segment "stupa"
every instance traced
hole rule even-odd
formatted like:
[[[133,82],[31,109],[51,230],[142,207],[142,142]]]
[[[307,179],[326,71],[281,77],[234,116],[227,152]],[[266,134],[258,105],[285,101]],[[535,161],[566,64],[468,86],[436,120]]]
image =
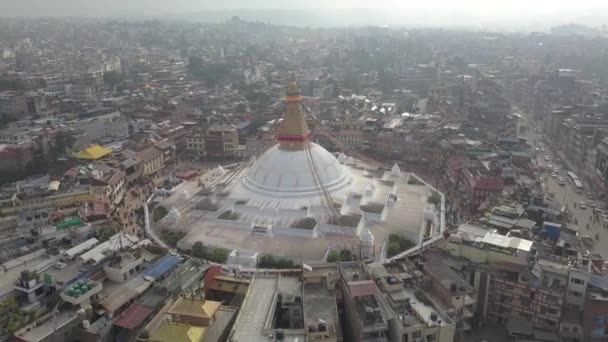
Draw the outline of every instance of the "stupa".
[[[292,75],[287,91],[287,108],[277,134],[278,143],[272,147],[256,160],[254,165],[249,169],[232,196],[248,199],[250,204],[270,208],[283,208],[298,209],[315,205],[321,205],[321,192],[326,191],[333,196],[344,197],[346,191],[353,181],[353,177],[349,171],[335,156],[319,145],[311,141],[311,134],[301,109],[301,93]]]
[[[174,224],[172,229],[184,231],[188,234],[178,243],[178,247],[188,249],[198,240],[207,245],[226,248],[244,254],[264,253],[306,261],[321,261],[332,249],[351,248],[364,259],[382,259],[388,232],[404,236],[418,245],[441,234],[445,225],[441,207],[428,204],[428,197],[436,190],[420,181],[411,182],[411,174],[402,171],[395,165],[391,170],[379,169],[341,153],[334,155],[311,140],[312,136],[302,109],[302,97],[294,76],[291,76],[286,90],[286,109],[276,133],[277,143],[250,164],[247,169],[239,168],[238,176],[229,183],[221,181],[235,172],[223,169],[210,171],[208,177],[219,181],[210,189],[206,188],[193,199],[202,204],[186,214],[191,217]]]

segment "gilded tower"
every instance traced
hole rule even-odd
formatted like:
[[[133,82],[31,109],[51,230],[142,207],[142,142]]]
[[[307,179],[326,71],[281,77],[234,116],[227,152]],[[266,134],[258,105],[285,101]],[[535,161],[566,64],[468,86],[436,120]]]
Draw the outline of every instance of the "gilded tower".
[[[311,134],[301,109],[301,92],[296,83],[295,75],[291,74],[286,93],[287,108],[282,122],[278,130],[278,140],[280,144],[280,149],[285,150],[304,150],[309,141]]]

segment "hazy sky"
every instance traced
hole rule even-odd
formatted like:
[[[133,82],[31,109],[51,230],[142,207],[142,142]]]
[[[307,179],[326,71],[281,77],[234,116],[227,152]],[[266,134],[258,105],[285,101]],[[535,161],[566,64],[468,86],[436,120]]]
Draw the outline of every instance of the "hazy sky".
[[[307,0],[303,1],[289,0],[0,0],[0,15],[9,16],[79,16],[83,15],[92,16],[121,15],[157,15],[167,13],[175,13],[194,12],[207,10],[258,9],[372,9],[391,12],[401,12],[427,10],[444,12],[463,12],[469,14],[483,14],[495,16],[540,13],[551,13],[569,11],[582,11],[599,8],[608,9],[608,0],[372,0]]]

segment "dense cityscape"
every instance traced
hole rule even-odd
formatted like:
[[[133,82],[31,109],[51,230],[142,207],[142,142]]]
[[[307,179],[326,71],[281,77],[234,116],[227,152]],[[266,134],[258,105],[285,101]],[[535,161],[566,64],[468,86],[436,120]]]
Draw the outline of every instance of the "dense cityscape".
[[[74,18],[0,19],[0,341],[200,341],[443,342],[462,341],[579,342],[608,341],[608,138],[608,29],[571,24],[553,27],[550,31],[521,33],[382,26],[308,28],[249,21],[235,16],[217,23],[171,20],[81,19]]]

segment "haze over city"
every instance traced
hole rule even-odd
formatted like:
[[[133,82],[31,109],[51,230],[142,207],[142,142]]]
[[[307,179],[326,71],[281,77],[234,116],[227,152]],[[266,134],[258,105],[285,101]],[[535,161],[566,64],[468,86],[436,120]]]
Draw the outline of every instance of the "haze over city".
[[[573,23],[600,26],[606,22],[608,17],[608,5],[604,0],[560,1],[538,0],[491,1],[473,0],[454,1],[448,0],[414,1],[382,0],[372,2],[360,0],[349,0],[290,2],[273,0],[253,1],[240,1],[178,0],[174,1],[146,0],[121,1],[117,0],[99,1],[90,1],[56,0],[51,2],[43,0],[5,1],[2,5],[0,16],[41,17],[98,17],[178,19],[182,18],[216,22],[237,14],[244,19],[287,25],[292,24],[300,26],[330,26],[385,25],[419,27],[459,27],[473,29],[496,29],[510,31],[547,30],[550,26]]]
[[[603,0],[460,0],[213,1],[209,0],[0,0],[0,342],[608,342],[608,4]]]

